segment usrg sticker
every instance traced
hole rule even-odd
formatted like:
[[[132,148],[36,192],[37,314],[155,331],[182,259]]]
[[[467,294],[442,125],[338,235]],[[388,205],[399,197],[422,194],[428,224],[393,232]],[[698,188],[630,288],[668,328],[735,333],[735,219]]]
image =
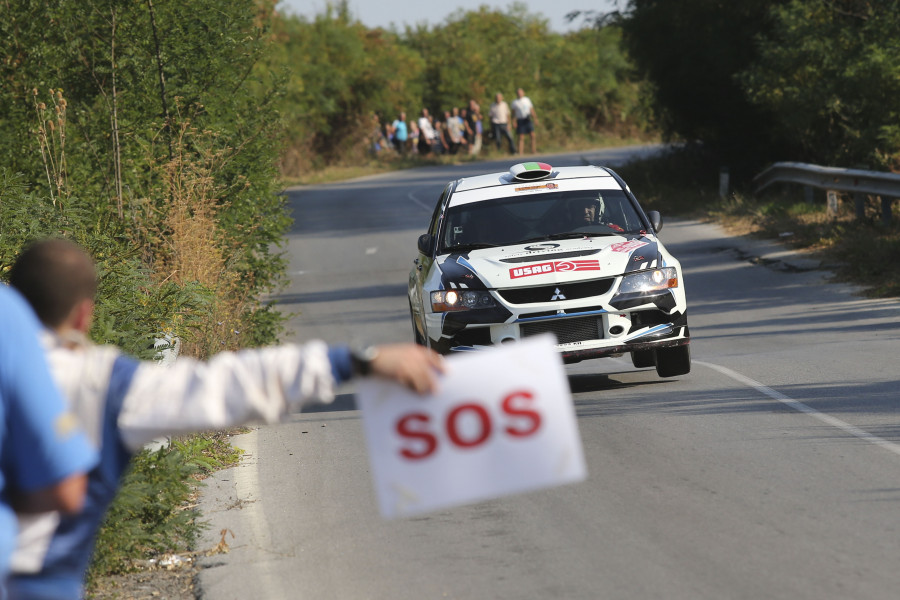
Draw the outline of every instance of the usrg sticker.
[[[573,261],[551,261],[528,266],[513,268],[509,270],[509,275],[511,279],[540,275],[555,272],[586,271],[591,270],[600,270],[599,260],[575,260]]]

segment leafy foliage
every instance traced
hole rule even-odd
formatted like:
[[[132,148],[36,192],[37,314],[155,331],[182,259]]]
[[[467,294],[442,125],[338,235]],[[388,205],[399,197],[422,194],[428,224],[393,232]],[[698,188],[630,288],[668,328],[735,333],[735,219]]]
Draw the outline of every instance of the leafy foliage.
[[[133,557],[158,555],[167,552],[187,550],[202,526],[196,509],[185,509],[184,504],[192,490],[190,477],[198,471],[198,466],[185,458],[180,449],[164,448],[154,452],[144,451],[133,460],[116,500],[107,514],[104,527],[98,536],[92,568],[94,575],[126,572],[134,568]]]
[[[91,250],[105,276],[99,299],[95,339],[119,342],[138,354],[145,353],[147,337],[168,329],[193,340],[192,351],[201,357],[220,349],[273,341],[280,328],[270,318],[264,336],[243,326],[258,321],[258,298],[281,284],[285,263],[277,249],[290,222],[278,192],[277,163],[281,128],[273,104],[281,89],[263,65],[271,41],[266,25],[271,19],[273,2],[252,0],[179,2],[161,0],[136,3],[119,0],[89,0],[78,2],[25,0],[10,7],[0,25],[0,110],[0,134],[18,143],[0,144],[0,164],[10,173],[21,173],[20,188],[29,190],[27,201],[44,209],[37,224],[17,229],[6,256],[12,256],[25,238],[51,234],[69,237]],[[12,216],[18,209],[8,205],[3,211]],[[209,324],[226,323],[218,331]]]
[[[780,2],[774,1],[737,0],[733,2],[714,0],[631,0],[621,22],[626,47],[640,72],[651,83],[652,104],[658,124],[669,138],[702,142],[726,160],[751,160],[765,149],[770,150],[783,142],[773,125],[772,114],[750,101],[736,77],[758,59],[754,37],[772,26],[768,8]]]
[[[200,514],[191,504],[196,491],[197,477],[237,463],[243,452],[230,445],[227,433],[204,433],[172,440],[171,446],[152,451],[144,450],[133,459],[131,467],[125,476],[121,490],[105,519],[105,524],[98,537],[92,568],[93,576],[117,574],[134,569],[136,557],[157,556],[167,553],[188,551],[205,524],[200,519]]]
[[[759,58],[743,72],[741,80],[749,98],[769,111],[775,124],[796,143],[795,160],[847,167],[867,165],[871,168],[900,168],[900,112],[894,100],[900,92],[900,3],[895,0],[858,1],[854,0],[793,0],[787,4],[773,8],[773,28],[758,33]]]
[[[513,4],[506,13],[482,7],[476,11],[458,11],[437,27],[415,26],[403,30],[368,29],[351,19],[346,10],[330,8],[311,21],[291,16],[275,22],[275,33],[279,48],[272,65],[288,75],[287,92],[279,105],[287,125],[288,147],[282,162],[282,174],[296,177],[306,170],[328,164],[356,163],[366,150],[373,114],[390,123],[402,110],[413,120],[425,107],[435,116],[476,99],[485,114],[497,91],[513,100],[516,88],[523,87],[536,105],[544,135],[559,139],[592,132],[614,131],[624,135],[645,132],[648,120],[639,95],[639,82],[633,77],[631,64],[619,46],[621,31],[616,27],[585,28],[565,36],[550,32],[544,19],[529,14],[523,4]]]
[[[900,169],[900,128],[894,100],[900,90],[900,4],[895,0],[785,0],[720,2],[716,0],[630,0],[620,19],[629,53],[649,83],[656,120],[670,138],[701,142],[725,164],[731,163],[733,175],[747,176],[764,163],[783,159],[836,166]]]
[[[278,250],[290,222],[279,188],[277,165],[283,129],[275,107],[283,80],[269,71],[270,32],[274,0],[198,0],[194,2],[106,0],[24,0],[4,4],[0,28],[0,216],[0,276],[7,271],[25,243],[48,236],[66,237],[82,245],[96,260],[100,283],[91,338],[98,343],[113,343],[139,358],[152,358],[154,338],[168,332],[182,337],[193,354],[203,357],[219,350],[272,343],[280,332],[282,315],[259,303],[263,295],[281,285],[285,263]],[[138,456],[100,536],[94,572],[113,572],[128,565],[135,554],[182,548],[198,527],[194,513],[181,510],[197,466],[210,467],[212,446],[200,437],[178,443],[178,449]]]

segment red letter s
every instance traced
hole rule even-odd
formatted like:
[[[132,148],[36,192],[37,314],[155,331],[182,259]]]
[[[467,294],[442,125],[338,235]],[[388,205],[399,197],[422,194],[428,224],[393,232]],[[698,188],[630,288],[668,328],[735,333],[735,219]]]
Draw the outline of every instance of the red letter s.
[[[425,458],[433,453],[437,447],[437,438],[426,429],[429,422],[429,415],[422,413],[412,413],[405,416],[398,421],[396,427],[396,431],[401,437],[417,439],[424,443],[424,448],[417,452],[408,448],[401,449],[400,454],[406,458],[413,460],[417,460]],[[415,430],[410,427],[410,423],[413,421],[423,423],[427,426],[421,430]]]
[[[515,399],[522,398],[529,402],[534,399],[533,395],[530,391],[522,391],[514,392],[506,397],[502,403],[503,412],[508,415],[515,417],[520,417],[530,422],[530,426],[523,429],[518,429],[510,425],[504,429],[510,435],[516,437],[524,437],[532,434],[539,429],[541,422],[541,415],[537,411],[521,408],[517,408],[513,406]]]

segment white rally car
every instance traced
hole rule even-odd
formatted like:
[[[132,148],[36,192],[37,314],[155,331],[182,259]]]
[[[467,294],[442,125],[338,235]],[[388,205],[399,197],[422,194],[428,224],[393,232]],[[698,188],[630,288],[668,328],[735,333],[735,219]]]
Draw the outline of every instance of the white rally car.
[[[554,334],[565,362],[630,353],[634,367],[655,367],[659,376],[670,377],[689,373],[691,364],[684,284],[680,263],[666,250],[656,234],[662,227],[662,218],[656,210],[645,213],[624,181],[614,171],[601,166],[553,167],[543,162],[516,164],[509,171],[460,179],[447,184],[436,206],[427,232],[419,237],[417,258],[409,280],[409,301],[415,340],[444,354],[477,349],[549,332]]]

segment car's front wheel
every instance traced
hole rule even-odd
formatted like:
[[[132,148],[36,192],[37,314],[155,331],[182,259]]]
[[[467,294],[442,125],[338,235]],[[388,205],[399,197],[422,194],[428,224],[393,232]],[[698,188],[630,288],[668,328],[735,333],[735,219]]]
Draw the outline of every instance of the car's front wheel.
[[[666,348],[660,348],[656,350],[656,366],[657,374],[661,377],[671,377],[688,374],[691,369],[690,345],[688,345]]]
[[[631,351],[631,357],[634,367],[639,368],[647,368],[656,366],[656,358],[654,350]]]

